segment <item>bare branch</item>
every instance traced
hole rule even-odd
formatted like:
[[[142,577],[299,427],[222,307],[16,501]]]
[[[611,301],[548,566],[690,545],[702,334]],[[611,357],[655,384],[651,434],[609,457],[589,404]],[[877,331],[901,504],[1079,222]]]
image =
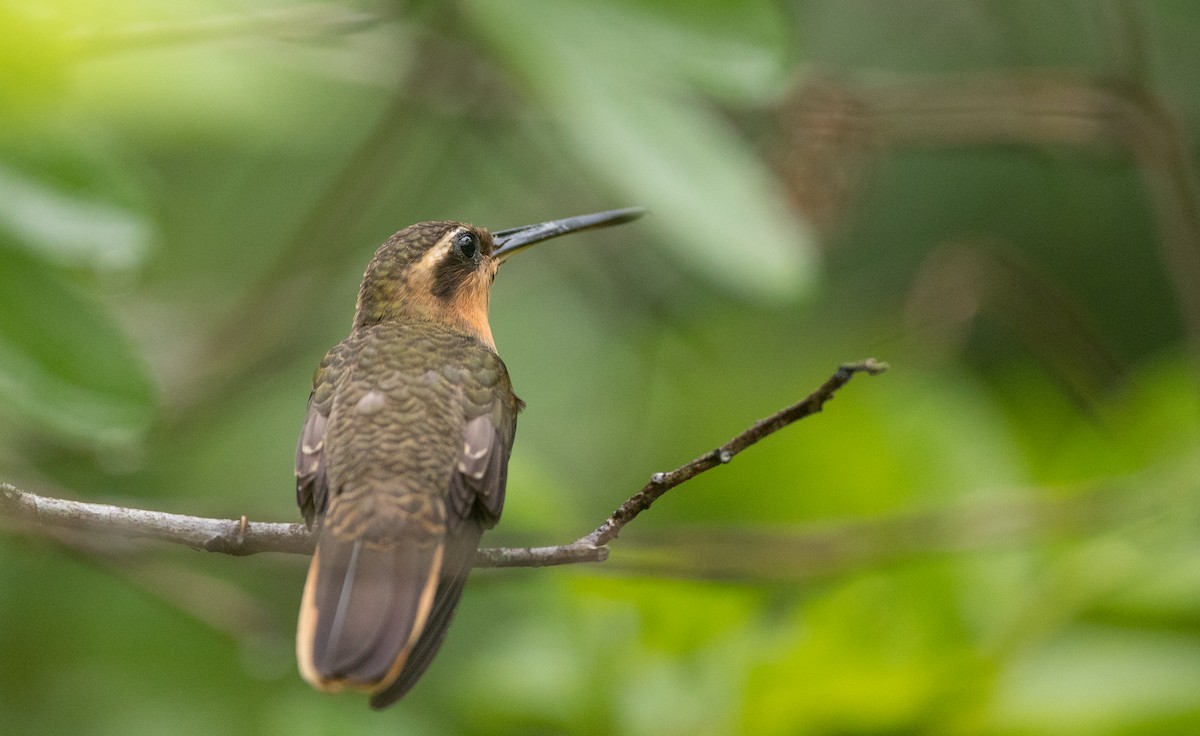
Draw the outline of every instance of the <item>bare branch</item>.
[[[149,538],[188,546],[196,549],[233,555],[247,555],[265,552],[311,554],[314,544],[308,531],[303,524],[248,522],[207,518],[38,496],[5,483],[0,485],[0,510],[13,518],[51,526],[73,528],[135,538]]]
[[[606,521],[590,534],[578,541],[594,547],[603,547],[617,537],[623,527],[669,490],[716,466],[730,462],[734,456],[755,443],[794,422],[821,411],[825,403],[857,373],[876,375],[888,369],[887,364],[868,359],[857,363],[844,364],[825,383],[802,400],[756,423],[721,446],[672,471],[654,474],[646,485],[614,511]]]
[[[53,528],[77,529],[127,538],[153,539],[230,555],[247,555],[265,552],[311,554],[315,545],[313,534],[301,523],[249,522],[244,516],[236,520],[214,519],[39,496],[0,482],[0,512],[11,519]],[[559,546],[479,549],[475,565],[479,567],[537,567],[607,560],[607,543],[616,538],[622,528],[666,492],[729,460],[746,448],[798,420],[820,411],[825,403],[858,372],[873,375],[886,371],[887,365],[872,359],[845,365],[806,398],[758,422],[719,447],[669,472],[654,474],[650,482],[621,505],[593,532],[571,543]]]
[[[11,518],[51,527],[76,529],[128,538],[147,538],[184,545],[200,550],[240,556],[269,552],[311,554],[316,541],[304,524],[215,519],[39,496],[5,483],[0,485],[0,510]],[[604,560],[608,550],[571,545],[549,547],[480,549],[476,565],[482,567],[536,567]]]

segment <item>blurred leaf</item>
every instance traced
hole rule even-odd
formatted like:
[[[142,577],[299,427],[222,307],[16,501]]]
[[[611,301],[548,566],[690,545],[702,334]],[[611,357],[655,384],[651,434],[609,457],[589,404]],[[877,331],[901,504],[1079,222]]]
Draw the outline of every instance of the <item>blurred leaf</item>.
[[[1200,711],[1200,642],[1196,638],[1157,633],[1133,633],[1117,629],[1081,626],[1018,661],[1001,676],[993,716],[995,723],[1004,725],[1000,732],[1074,734],[1126,733],[1125,728],[1158,720]],[[1189,728],[1178,733],[1195,732]]]
[[[149,250],[150,231],[145,221],[124,208],[96,199],[75,195],[24,175],[0,164],[0,232],[11,237],[10,242],[19,244],[63,265],[88,267],[97,271],[128,271],[140,264]]]
[[[145,429],[151,418],[153,406],[151,387],[139,360],[116,327],[98,306],[76,294],[50,269],[24,253],[0,244],[0,396],[4,405],[63,435],[103,442],[124,442]]]
[[[722,0],[700,4],[678,0],[630,0],[626,2],[595,3],[582,9],[598,22],[612,23],[601,42],[617,53],[616,58],[604,59],[623,74],[646,68],[660,70],[667,76],[678,76],[706,92],[731,101],[758,104],[774,99],[792,79],[786,60],[797,51],[785,10],[778,3],[759,0]],[[697,48],[704,48],[704,54],[695,53]]]
[[[655,213],[651,221],[669,233],[666,242],[677,249],[682,263],[695,267],[725,286],[753,296],[777,298],[798,294],[812,279],[816,255],[806,230],[790,215],[781,192],[761,160],[700,97],[689,81],[698,75],[694,64],[682,63],[669,51],[701,44],[709,48],[708,38],[693,38],[685,45],[677,33],[667,33],[627,7],[586,4],[550,4],[528,0],[512,3],[476,3],[471,6],[482,30],[560,125],[580,156],[594,169]],[[629,29],[631,35],[613,32],[614,28]]]

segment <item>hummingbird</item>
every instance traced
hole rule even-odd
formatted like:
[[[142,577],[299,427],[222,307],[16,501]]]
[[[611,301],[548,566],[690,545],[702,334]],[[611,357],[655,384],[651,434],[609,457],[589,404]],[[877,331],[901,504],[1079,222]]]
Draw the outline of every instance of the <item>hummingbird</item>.
[[[498,523],[504,502],[508,463],[522,401],[514,394],[506,366],[497,353],[488,319],[489,291],[501,262],[530,245],[569,233],[628,222],[644,214],[641,208],[626,208],[492,232],[457,221],[422,222],[400,230],[379,247],[367,267],[359,291],[350,335],[326,354],[317,367],[296,454],[297,504],[317,539],[302,598],[297,631],[297,659],[301,675],[318,690],[337,691],[348,688],[368,691],[373,708],[384,708],[408,693],[425,671],[441,645],[456,608],[483,532]]]

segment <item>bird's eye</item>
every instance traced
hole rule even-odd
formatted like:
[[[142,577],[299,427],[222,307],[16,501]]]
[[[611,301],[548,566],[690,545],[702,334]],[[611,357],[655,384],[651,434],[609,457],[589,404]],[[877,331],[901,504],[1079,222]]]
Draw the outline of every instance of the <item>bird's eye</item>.
[[[454,249],[456,253],[469,260],[474,260],[479,251],[479,241],[477,235],[468,231],[460,234],[455,238],[454,245]]]

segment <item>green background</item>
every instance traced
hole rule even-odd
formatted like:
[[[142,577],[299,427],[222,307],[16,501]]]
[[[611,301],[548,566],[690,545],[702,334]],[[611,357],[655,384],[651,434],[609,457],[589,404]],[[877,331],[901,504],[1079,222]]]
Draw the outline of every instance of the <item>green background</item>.
[[[347,332],[361,271],[378,243],[413,221],[455,218],[494,228],[637,204],[653,212],[638,223],[549,243],[506,264],[493,289],[492,329],[526,409],[514,451],[505,518],[487,545],[549,545],[584,535],[651,475],[689,460],[817,386],[842,362],[874,356],[893,365],[884,377],[855,379],[826,409],[668,495],[622,533],[605,565],[477,572],[443,652],[415,692],[387,712],[369,712],[362,697],[311,692],[295,672],[292,635],[306,559],[271,554],[240,559],[95,534],[48,531],[0,518],[0,734],[82,734],[1187,734],[1200,732],[1200,213],[1193,142],[1200,119],[1200,12],[1192,2],[685,2],[681,0],[323,3],[118,0],[0,3],[0,479],[35,493],[225,518],[294,521],[292,458],[313,366]]]

